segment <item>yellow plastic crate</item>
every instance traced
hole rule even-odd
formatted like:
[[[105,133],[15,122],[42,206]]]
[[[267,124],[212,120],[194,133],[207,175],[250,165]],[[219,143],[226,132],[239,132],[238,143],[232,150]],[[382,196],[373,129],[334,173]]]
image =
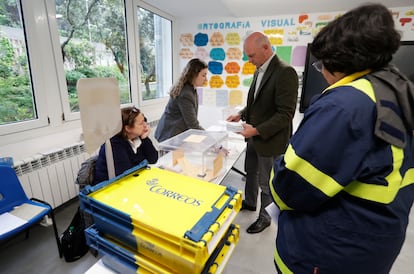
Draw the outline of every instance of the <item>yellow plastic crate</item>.
[[[81,207],[93,216],[96,227],[101,232],[121,242],[141,254],[171,269],[175,269],[180,273],[200,273],[211,254],[235,218],[241,207],[242,197],[241,191],[228,187],[210,183],[158,168],[149,168],[144,164],[140,167],[132,169],[110,181],[104,182],[92,187],[85,188],[80,195]]]
[[[126,274],[140,273],[141,274],[154,273],[177,274],[182,274],[178,270],[169,268],[159,264],[155,261],[143,255],[137,253],[121,243],[105,237],[98,231],[94,225],[85,230],[85,233],[88,245],[99,251],[100,254],[103,255],[102,260],[105,265],[119,273]],[[201,273],[206,273],[213,274],[222,272],[236,245],[239,239],[239,225],[232,224],[206,263]]]

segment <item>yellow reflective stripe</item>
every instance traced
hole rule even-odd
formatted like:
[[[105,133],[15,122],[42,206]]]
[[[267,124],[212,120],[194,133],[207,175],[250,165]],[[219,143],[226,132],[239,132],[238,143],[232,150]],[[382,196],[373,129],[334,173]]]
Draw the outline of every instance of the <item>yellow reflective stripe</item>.
[[[344,77],[327,88],[322,92],[324,92],[327,90],[338,87],[338,86],[342,86],[354,81],[354,80],[366,75],[372,71],[368,69],[360,72],[354,73],[350,75]]]
[[[353,182],[343,190],[354,196],[364,199],[376,202],[387,204],[393,201],[399,190],[402,182],[402,178],[400,173],[400,169],[403,161],[404,154],[403,149],[393,146],[391,146],[392,153],[393,159],[393,170],[385,178],[388,184],[387,186],[369,184],[357,181]]]
[[[357,89],[365,94],[374,102],[376,102],[375,94],[371,83],[368,80],[364,79],[360,79],[358,80],[353,82],[345,85],[346,86],[351,86]]]
[[[405,174],[401,185],[401,188],[409,185],[414,183],[414,168],[410,168],[412,169],[408,169]]]
[[[274,259],[278,267],[283,274],[293,274],[293,273],[284,263],[280,257],[278,253],[277,248],[275,248],[274,255]]]
[[[272,196],[280,210],[292,210],[292,208],[291,208],[285,204],[279,196],[274,189],[272,182],[274,175],[274,170],[273,167],[271,171],[269,183],[270,189]]]
[[[325,174],[313,166],[313,165],[297,155],[291,145],[289,145],[286,152],[284,157],[286,164],[286,168],[287,168],[295,172],[308,182],[321,191],[327,196],[332,197],[343,189],[343,186],[338,183],[331,177]]]

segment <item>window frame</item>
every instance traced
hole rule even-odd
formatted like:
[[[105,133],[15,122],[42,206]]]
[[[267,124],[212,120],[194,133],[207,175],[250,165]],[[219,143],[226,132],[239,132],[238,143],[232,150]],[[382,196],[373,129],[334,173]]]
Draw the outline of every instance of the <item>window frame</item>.
[[[24,1],[16,0],[21,8],[22,23],[25,40],[27,57],[29,64],[29,70],[32,86],[34,108],[37,116],[31,120],[15,122],[3,125],[0,125],[1,132],[0,135],[1,136],[47,126],[50,122],[47,111],[47,106],[46,93],[40,91],[47,89],[44,79],[43,66],[42,53],[39,49],[44,46],[47,47],[47,40],[49,36],[47,29],[47,16],[44,9],[40,8],[38,4],[36,5],[35,1]]]
[[[29,1],[17,0],[21,7],[23,21],[33,92],[33,97],[37,118],[31,120],[0,125],[0,136],[9,136],[1,139],[0,145],[6,145],[34,138],[43,137],[68,131],[78,131],[80,123],[80,112],[70,112],[69,100],[67,92],[66,81],[60,49],[60,41],[54,0],[33,0]],[[174,37],[175,29],[175,18],[168,14],[140,0],[124,0],[126,21],[127,49],[129,68],[131,102],[121,106],[134,105],[142,109],[147,115],[151,121],[159,118],[161,110],[168,100],[168,96],[143,101],[142,96],[142,89],[140,80],[141,74],[139,67],[139,44],[137,14],[138,7],[142,7],[171,21],[171,79],[174,80],[174,66],[177,62],[174,52],[175,41]]]
[[[159,104],[165,104],[169,97],[167,93],[164,97],[146,100],[143,100],[143,91],[140,79],[141,79],[141,72],[138,68],[141,66],[140,61],[139,37],[138,26],[139,23],[137,17],[138,10],[140,7],[150,11],[162,17],[171,21],[171,47],[172,45],[171,54],[171,70],[172,82],[174,78],[174,42],[174,28],[175,24],[174,17],[148,4],[141,0],[133,0],[133,15],[132,15],[134,27],[133,33],[135,50],[135,60],[137,60],[134,64],[136,80],[137,85],[132,87],[138,91],[133,93],[139,96],[136,98],[139,105],[144,108]]]

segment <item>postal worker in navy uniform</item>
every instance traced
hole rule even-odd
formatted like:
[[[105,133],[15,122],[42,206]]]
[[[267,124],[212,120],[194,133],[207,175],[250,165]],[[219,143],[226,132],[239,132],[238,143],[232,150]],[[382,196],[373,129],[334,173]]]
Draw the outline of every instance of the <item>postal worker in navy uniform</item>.
[[[312,54],[319,60],[315,65],[330,85],[319,97],[313,98],[298,129],[293,136],[284,156],[276,161],[274,167],[274,176],[270,183],[273,200],[280,209],[274,261],[279,273],[385,274],[389,272],[404,243],[409,214],[414,198],[414,147],[412,131],[414,127],[414,85],[394,67],[389,64],[400,43],[400,35],[395,29],[391,13],[385,6],[378,4],[368,4],[351,10],[328,24],[316,36],[311,47]]]

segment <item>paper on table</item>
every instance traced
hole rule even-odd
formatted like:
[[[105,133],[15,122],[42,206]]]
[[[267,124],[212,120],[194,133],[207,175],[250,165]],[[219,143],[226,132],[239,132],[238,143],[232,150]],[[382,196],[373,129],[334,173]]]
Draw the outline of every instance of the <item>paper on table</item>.
[[[28,222],[24,220],[11,214],[8,212],[7,212],[0,215],[0,235],[2,235],[26,223]]]

